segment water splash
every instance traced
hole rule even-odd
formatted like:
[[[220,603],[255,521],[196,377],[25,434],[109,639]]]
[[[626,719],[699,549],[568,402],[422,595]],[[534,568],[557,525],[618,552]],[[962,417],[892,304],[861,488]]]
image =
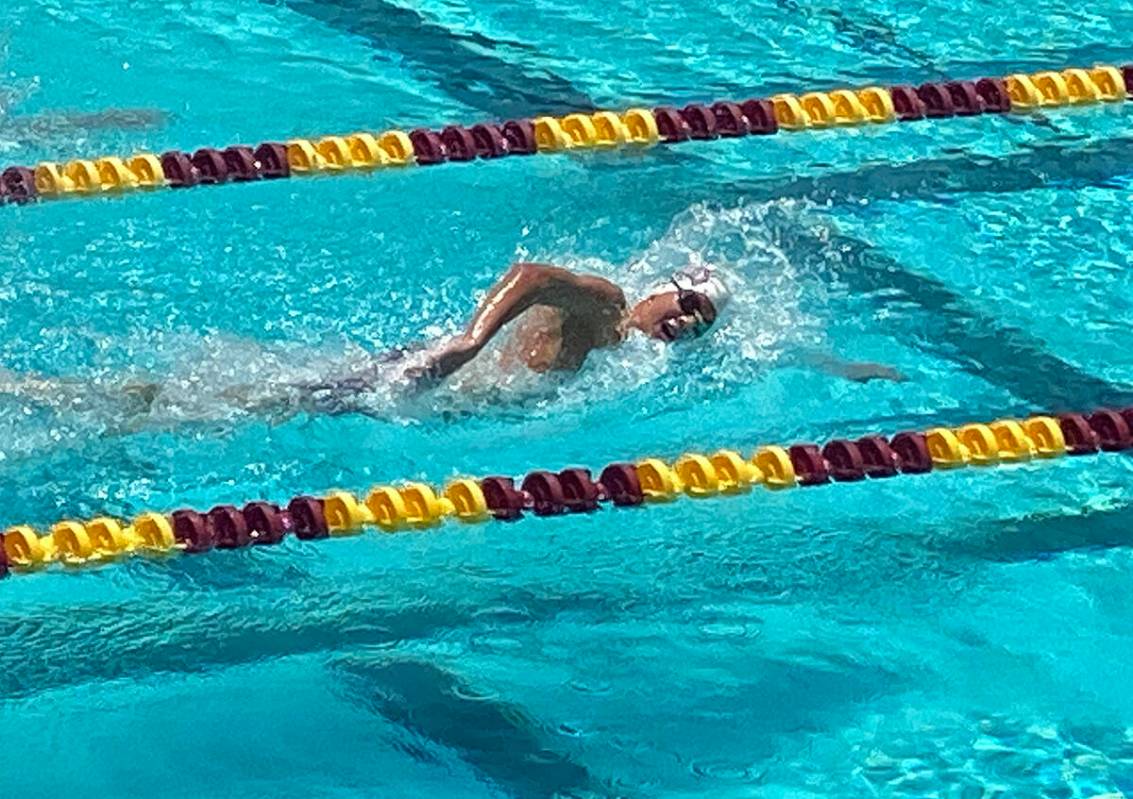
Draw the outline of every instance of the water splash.
[[[0,389],[20,406],[0,416],[38,415],[46,411],[79,429],[110,435],[196,423],[235,423],[251,417],[284,421],[298,414],[359,413],[403,424],[473,416],[549,416],[583,404],[615,403],[638,391],[644,398],[664,396],[666,407],[683,407],[760,378],[794,348],[811,346],[822,339],[822,317],[806,309],[825,305],[826,288],[815,269],[792,256],[789,231],[802,226],[823,231],[826,222],[804,201],[790,200],[728,206],[697,204],[676,216],[668,230],[626,263],[617,264],[550,245],[533,257],[580,271],[602,275],[622,285],[631,304],[690,262],[714,265],[727,282],[735,299],[714,330],[701,340],[670,345],[636,334],[618,348],[593,353],[580,374],[541,375],[503,367],[503,334],[471,365],[435,390],[415,393],[404,375],[406,369],[424,362],[430,350],[465,322],[455,317],[428,326],[435,339],[404,351],[376,353],[354,342],[336,340],[314,346],[304,343],[265,343],[223,335],[162,334],[132,347],[176,354],[152,373],[125,374],[106,367],[82,378],[39,381],[9,374]]]
[[[787,200],[727,206],[703,203],[691,206],[673,220],[668,230],[626,263],[617,264],[550,246],[535,252],[517,251],[517,257],[552,262],[577,271],[599,274],[623,286],[630,304],[643,298],[676,271],[690,264],[712,264],[733,292],[733,302],[710,334],[699,341],[670,345],[635,334],[619,348],[592,353],[581,375],[555,379],[522,374],[501,377],[491,352],[484,363],[460,376],[434,397],[434,407],[468,413],[491,398],[495,403],[505,398],[535,412],[558,412],[569,406],[616,400],[631,392],[647,389],[664,395],[668,404],[683,405],[754,379],[772,369],[786,353],[815,346],[823,339],[823,319],[805,309],[826,305],[826,287],[811,265],[797,262],[790,249],[789,231],[800,226],[824,231],[827,224],[807,201]]]

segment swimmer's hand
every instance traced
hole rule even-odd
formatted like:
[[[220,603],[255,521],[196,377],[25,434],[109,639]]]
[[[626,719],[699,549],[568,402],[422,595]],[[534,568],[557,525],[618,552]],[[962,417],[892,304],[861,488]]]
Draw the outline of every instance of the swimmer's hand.
[[[437,351],[429,356],[423,364],[411,368],[406,371],[406,378],[418,388],[428,388],[436,385],[471,361],[480,351],[481,347],[466,336],[462,335],[454,338]]]

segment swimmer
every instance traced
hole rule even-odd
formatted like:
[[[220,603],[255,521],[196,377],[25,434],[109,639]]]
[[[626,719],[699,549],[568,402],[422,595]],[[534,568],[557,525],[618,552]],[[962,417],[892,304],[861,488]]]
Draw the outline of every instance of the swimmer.
[[[300,410],[325,414],[366,412],[365,396],[381,387],[401,384],[414,393],[427,390],[465,367],[512,321],[516,328],[502,351],[504,368],[524,367],[537,373],[578,371],[592,351],[615,347],[634,335],[643,335],[672,344],[700,339],[715,327],[729,306],[731,293],[717,271],[707,266],[690,266],[680,270],[631,307],[621,287],[602,277],[539,263],[517,263],[491,288],[463,332],[432,348],[419,346],[385,352],[319,381],[261,383],[226,387],[217,394],[229,407],[245,412],[285,416]],[[151,382],[85,385],[80,381],[0,374],[0,392],[47,401],[58,407],[78,407],[86,402],[115,401],[124,416],[142,420],[165,394],[163,384]],[[905,378],[890,367],[869,363],[848,363],[829,356],[806,353],[802,358],[804,364],[858,383],[876,379],[899,381]]]
[[[72,143],[74,139],[95,131],[137,131],[154,129],[167,125],[170,116],[164,111],[153,108],[113,108],[92,112],[58,110],[26,114],[16,113],[17,108],[41,89],[39,77],[17,78],[15,71],[10,71],[0,87],[0,149],[15,146],[27,146],[42,149],[47,140],[61,140],[46,142],[53,147],[62,143],[64,139]],[[9,60],[9,39],[7,33],[0,33],[0,66]]]
[[[44,139],[52,140],[65,136],[83,136],[98,130],[127,131],[156,129],[168,123],[168,114],[156,109],[109,109],[99,112],[46,112],[34,115],[5,116],[3,112],[3,98],[0,96],[0,142],[8,142],[26,146],[42,146]]]
[[[423,391],[433,387],[472,361],[511,321],[516,329],[503,349],[502,366],[509,371],[521,366],[537,373],[578,371],[592,351],[616,346],[636,331],[667,342],[700,338],[712,328],[730,300],[730,293],[714,269],[693,266],[680,271],[631,308],[621,287],[601,276],[578,273],[550,264],[517,263],[492,287],[476,311],[464,332],[431,349],[421,348],[385,353],[363,370],[329,380],[290,385],[292,393],[301,395],[292,405],[332,413],[358,408],[357,399],[393,374],[407,382],[411,390]],[[246,408],[252,404],[241,387],[228,396]],[[270,410],[275,402],[271,399],[257,409]]]
[[[576,273],[553,265],[534,263],[518,263],[491,289],[478,308],[466,330],[429,357],[424,365],[410,370],[408,375],[424,387],[450,376],[476,357],[507,323],[517,320],[517,328],[504,351],[505,363],[519,361],[535,372],[578,371],[591,351],[616,346],[635,333],[670,343],[697,339],[711,331],[727,308],[732,295],[716,270],[706,266],[687,266],[631,307],[622,288],[601,276]],[[903,377],[890,367],[869,363],[846,363],[829,356],[811,353],[804,358],[807,364],[843,378],[864,382],[874,379],[902,381]]]

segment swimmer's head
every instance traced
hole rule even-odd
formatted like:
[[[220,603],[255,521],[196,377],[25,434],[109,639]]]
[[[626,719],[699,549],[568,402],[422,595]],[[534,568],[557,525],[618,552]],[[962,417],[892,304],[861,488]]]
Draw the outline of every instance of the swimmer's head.
[[[629,324],[651,336],[667,342],[701,337],[710,331],[729,302],[730,292],[715,270],[706,266],[689,266],[675,273],[667,283],[656,288],[630,311]]]

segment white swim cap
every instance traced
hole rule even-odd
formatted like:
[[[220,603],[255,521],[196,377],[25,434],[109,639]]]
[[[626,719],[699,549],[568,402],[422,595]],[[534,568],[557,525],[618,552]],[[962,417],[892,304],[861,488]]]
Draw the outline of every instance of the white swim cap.
[[[668,285],[658,287],[654,293],[672,290],[673,286],[685,291],[691,291],[701,294],[710,301],[716,313],[717,321],[731,300],[731,293],[714,268],[704,265],[690,265],[673,274]]]

